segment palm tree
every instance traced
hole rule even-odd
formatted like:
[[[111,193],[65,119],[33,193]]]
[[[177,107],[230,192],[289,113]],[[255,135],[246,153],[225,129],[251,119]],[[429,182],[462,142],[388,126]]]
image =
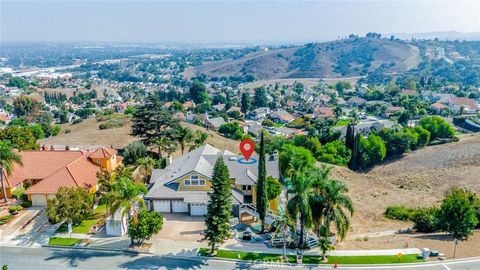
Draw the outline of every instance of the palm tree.
[[[276,221],[276,232],[274,233],[278,234],[280,232],[282,233],[283,243],[283,260],[286,261],[288,260],[286,253],[286,245],[287,241],[286,240],[288,232],[290,227],[294,225],[294,221],[293,223],[291,216],[288,214],[289,213],[284,211],[278,218]]]
[[[299,247],[303,247],[304,243],[305,227],[310,227],[312,223],[312,211],[310,202],[312,194],[311,191],[312,191],[311,186],[312,182],[304,173],[300,173],[289,180],[289,184],[287,190],[287,194],[291,195],[288,201],[286,206],[287,210],[291,217],[295,220],[299,219],[300,223],[300,238],[298,244]]]
[[[147,193],[147,189],[144,184],[136,183],[129,178],[125,177],[120,177],[113,183],[111,187],[111,191],[105,195],[105,200],[110,215],[114,215],[116,212],[122,210],[121,215],[122,219],[126,214],[128,218],[132,217],[136,218],[140,209],[145,208],[145,202],[141,196]]]
[[[333,248],[332,245],[331,245],[328,237],[324,236],[325,237],[321,237],[319,243],[319,247],[321,251],[321,254],[322,262],[325,262],[326,260],[326,256],[325,256],[327,251],[332,249]]]
[[[336,228],[336,232],[342,241],[344,239],[350,227],[350,221],[349,217],[346,213],[347,210],[351,217],[354,212],[353,203],[346,193],[348,192],[347,186],[343,183],[337,180],[327,179],[321,187],[321,191],[323,199],[323,225],[326,229],[327,236],[329,236],[330,230],[330,224],[333,222]]]
[[[141,158],[136,161],[136,165],[141,169],[139,170],[143,173],[142,174],[145,181],[150,174],[151,176],[151,174],[153,170],[156,166],[157,165],[157,161],[154,159],[150,157],[143,157],[145,158]]]
[[[192,141],[194,135],[191,129],[186,127],[180,127],[177,134],[177,138],[176,138],[180,146],[182,155],[184,154],[184,151],[186,147],[186,145]]]
[[[193,136],[193,139],[189,149],[189,151],[191,151],[199,147],[204,144],[209,137],[212,136],[210,133],[203,132],[199,130],[196,130]]]
[[[21,156],[13,150],[13,147],[8,143],[4,141],[0,141],[0,179],[2,186],[3,197],[6,204],[7,202],[6,185],[4,177],[4,170],[6,174],[6,175],[10,175],[12,172],[13,168],[13,164],[16,163],[20,165],[23,165]]]
[[[177,142],[167,137],[162,137],[156,140],[155,139],[155,144],[158,149],[158,156],[161,161],[162,157],[162,152],[166,152],[170,155],[172,153],[176,151],[177,147],[178,147]]]

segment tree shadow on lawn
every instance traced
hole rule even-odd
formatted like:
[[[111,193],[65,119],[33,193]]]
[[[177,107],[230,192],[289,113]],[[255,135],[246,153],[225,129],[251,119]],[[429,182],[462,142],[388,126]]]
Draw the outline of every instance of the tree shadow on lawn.
[[[56,260],[62,260],[66,262],[73,267],[79,267],[79,262],[86,261],[90,259],[95,258],[120,256],[135,257],[139,255],[132,253],[110,252],[103,251],[83,250],[76,250],[70,249],[64,250],[60,250],[50,249],[53,250],[52,255],[45,259],[45,261]]]

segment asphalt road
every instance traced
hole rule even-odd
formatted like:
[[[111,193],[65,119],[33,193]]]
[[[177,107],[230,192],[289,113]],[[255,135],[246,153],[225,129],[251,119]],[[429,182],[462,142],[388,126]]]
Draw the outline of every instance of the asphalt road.
[[[145,269],[149,270],[160,269],[170,270],[177,269],[189,269],[187,270],[208,269],[234,270],[241,269],[260,269],[264,270],[273,269],[285,269],[289,268],[300,269],[333,269],[332,265],[316,267],[286,266],[281,266],[269,263],[248,264],[244,263],[213,260],[186,259],[156,256],[152,255],[142,255],[112,252],[84,250],[60,249],[36,248],[4,247],[0,247],[0,265],[8,264],[9,270],[22,270],[26,269],[41,270],[80,269],[108,270],[111,269]],[[480,259],[473,259],[471,260],[446,262],[439,264],[407,265],[385,266],[366,266],[360,267],[344,266],[340,265],[337,269],[388,269],[417,270],[476,270],[480,269]]]

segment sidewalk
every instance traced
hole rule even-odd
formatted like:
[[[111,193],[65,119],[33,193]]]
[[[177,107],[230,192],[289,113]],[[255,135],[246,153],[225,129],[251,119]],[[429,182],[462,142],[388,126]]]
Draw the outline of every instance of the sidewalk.
[[[407,249],[396,249],[374,250],[335,250],[327,251],[327,255],[334,256],[363,256],[386,255],[398,255],[399,253],[406,254],[421,254],[421,250],[417,248],[409,248]],[[283,248],[268,248],[265,244],[261,243],[255,243],[243,242],[236,240],[232,239],[220,247],[224,249],[236,251],[251,252],[261,253],[278,254],[283,254]],[[317,248],[306,250],[304,251],[304,255],[320,255],[320,250],[317,246]],[[295,255],[297,252],[297,250],[288,248],[286,250],[288,255]]]

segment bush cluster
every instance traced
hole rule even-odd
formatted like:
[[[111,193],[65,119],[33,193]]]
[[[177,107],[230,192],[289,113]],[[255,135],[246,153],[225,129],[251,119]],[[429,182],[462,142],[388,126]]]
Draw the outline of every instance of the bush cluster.
[[[19,211],[23,210],[23,207],[21,205],[18,205],[14,206],[10,206],[9,205],[8,210],[11,215],[17,214],[16,213]]]

